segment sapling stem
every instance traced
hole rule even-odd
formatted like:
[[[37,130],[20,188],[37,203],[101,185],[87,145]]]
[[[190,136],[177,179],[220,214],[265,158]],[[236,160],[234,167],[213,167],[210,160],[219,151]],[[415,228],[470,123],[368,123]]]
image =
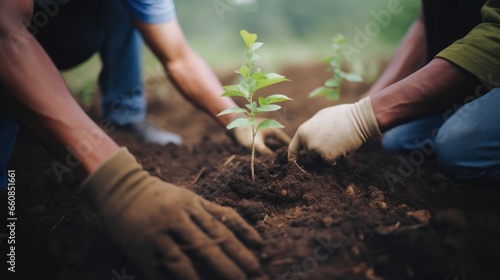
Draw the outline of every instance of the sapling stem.
[[[324,96],[329,100],[337,100],[340,98],[341,86],[343,81],[346,80],[350,82],[361,82],[362,78],[359,74],[355,73],[347,73],[342,71],[343,58],[345,51],[347,47],[347,39],[340,34],[333,38],[332,48],[333,50],[333,56],[324,60],[324,62],[329,64],[329,68],[328,71],[332,73],[332,77],[325,82],[324,85],[315,89],[309,93],[309,97],[313,97]]]
[[[285,128],[278,122],[271,119],[260,121],[257,117],[259,113],[277,111],[282,107],[275,104],[292,99],[284,95],[280,94],[276,94],[266,97],[259,97],[258,102],[254,100],[254,96],[257,90],[282,82],[290,81],[283,76],[273,73],[266,74],[262,73],[260,68],[254,69],[255,61],[261,58],[254,52],[264,44],[256,41],[258,35],[242,30],[240,34],[244,41],[246,46],[246,63],[236,72],[244,79],[238,84],[223,87],[225,91],[220,97],[244,97],[248,103],[242,108],[230,108],[223,111],[218,116],[235,113],[245,113],[249,118],[237,118],[227,125],[227,129],[231,129],[236,128],[241,129],[251,126],[252,140],[251,168],[252,178],[255,182],[255,172],[254,165],[256,137],[259,129],[280,128]]]

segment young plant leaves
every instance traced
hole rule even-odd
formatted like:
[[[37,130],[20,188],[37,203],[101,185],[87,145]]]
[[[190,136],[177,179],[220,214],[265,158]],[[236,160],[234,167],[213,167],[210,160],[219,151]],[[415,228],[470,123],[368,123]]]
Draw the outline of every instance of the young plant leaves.
[[[354,73],[343,73],[343,79],[344,77],[347,81],[354,82],[361,82],[363,81],[362,77],[358,74]]]
[[[247,30],[242,30],[241,29],[240,34],[244,41],[247,48],[251,48],[251,47],[255,42],[257,38],[257,35],[252,33],[252,34],[246,31]]]
[[[250,126],[255,124],[255,119],[238,118],[233,121],[226,127],[228,130],[232,129],[236,127],[243,127]]]
[[[256,111],[259,112],[269,112],[276,111],[282,108],[280,107],[282,106],[271,104],[273,105],[266,105],[256,108]]]
[[[258,125],[257,130],[261,129],[272,128],[284,128],[284,126],[277,121],[272,119],[267,119],[263,121]]]
[[[307,96],[312,97],[325,96],[329,100],[338,100],[340,97],[340,91],[342,82],[344,79],[350,82],[361,82],[362,80],[361,76],[355,73],[346,73],[342,71],[342,59],[345,54],[345,50],[347,46],[347,39],[343,36],[339,34],[333,38],[332,48],[334,52],[334,56],[323,60],[324,63],[328,63],[330,67],[326,70],[332,73],[333,77],[327,80],[322,87],[317,88],[311,92]]]
[[[253,69],[256,60],[261,57],[254,52],[263,46],[262,42],[256,42],[258,36],[243,30],[239,32],[244,41],[246,46],[246,64],[242,66],[235,72],[244,78],[239,84],[226,86],[224,88],[225,92],[220,96],[227,97],[243,97],[248,103],[244,105],[248,110],[244,108],[232,108],[222,111],[218,116],[234,113],[246,113],[249,118],[237,118],[227,125],[227,129],[252,126],[252,153],[251,162],[252,178],[255,178],[254,170],[255,138],[259,129],[272,128],[281,128],[285,127],[275,120],[269,119],[263,121],[257,126],[255,126],[258,114],[264,112],[270,112],[280,110],[281,106],[273,104],[293,99],[281,94],[277,94],[266,97],[259,97],[256,103],[254,96],[257,90],[285,81],[290,81],[283,76],[275,73],[263,74],[260,68]]]
[[[284,102],[285,101],[294,100],[282,94],[274,94],[276,95],[272,95],[265,98],[265,100],[268,104]]]
[[[230,108],[223,111],[216,116],[220,116],[225,115],[227,114],[238,113],[246,113],[248,112],[245,109],[241,108],[236,107],[238,108]]]

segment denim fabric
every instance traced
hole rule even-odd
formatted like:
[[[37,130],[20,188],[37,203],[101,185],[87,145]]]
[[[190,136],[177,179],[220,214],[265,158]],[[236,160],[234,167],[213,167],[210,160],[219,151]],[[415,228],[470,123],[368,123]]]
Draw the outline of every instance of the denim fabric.
[[[401,125],[386,132],[381,143],[387,150],[398,153],[409,152],[418,149],[425,149],[435,155],[443,171],[452,177],[460,180],[481,183],[489,185],[500,185],[500,114],[497,110],[500,103],[500,88],[497,87],[481,97],[463,106],[445,120],[446,113],[435,115]]]

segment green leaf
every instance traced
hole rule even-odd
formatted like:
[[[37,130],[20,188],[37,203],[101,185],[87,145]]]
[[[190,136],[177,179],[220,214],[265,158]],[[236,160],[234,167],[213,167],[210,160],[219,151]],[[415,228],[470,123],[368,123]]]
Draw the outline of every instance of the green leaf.
[[[276,111],[282,108],[281,107],[281,106],[272,104],[274,105],[267,105],[256,108],[256,111],[259,112],[269,112]]]
[[[269,105],[269,103],[264,97],[260,97],[258,98],[259,104],[260,106],[264,106]]]
[[[235,90],[227,90],[229,91],[225,91],[222,95],[219,96],[222,97],[244,97],[246,98],[245,94],[243,92]]]
[[[257,111],[257,104],[254,100],[251,104],[245,104],[246,107],[253,112]]]
[[[220,96],[223,97],[230,97],[239,96],[247,98],[249,97],[249,93],[247,89],[246,89],[240,85],[231,85],[229,86],[225,86],[223,87],[226,92],[225,92]]]
[[[250,48],[250,52],[254,52],[255,51],[264,45],[263,44],[262,42],[256,42],[252,44]]]
[[[265,75],[266,77],[266,79],[261,79],[256,81],[256,90],[267,87],[271,85],[286,81],[288,81],[290,80],[281,75],[274,73],[270,73]]]
[[[255,124],[255,119],[238,118],[233,121],[226,127],[228,130],[237,127],[243,127],[250,126]]]
[[[235,72],[239,74],[243,77],[246,78],[249,72],[249,68],[247,66],[243,66],[238,70]]]
[[[325,86],[330,87],[336,87],[340,86],[341,81],[340,79],[332,78],[333,79],[329,79],[325,82]]]
[[[332,60],[333,60],[337,58],[333,56],[331,57],[325,58],[320,60],[321,63],[326,63],[330,64]]]
[[[267,79],[266,75],[265,75],[259,71],[260,72],[255,72],[251,75],[251,79],[257,82],[261,80],[265,80]]]
[[[340,68],[340,61],[336,58],[335,58],[329,61],[330,68],[331,66],[334,69]]]
[[[339,99],[340,97],[340,93],[339,89],[334,89],[326,93],[326,99],[331,101],[335,101]]]
[[[284,126],[277,121],[270,119],[268,119],[263,121],[258,125],[256,130],[270,128],[284,128]]]
[[[261,58],[261,56],[254,53],[252,53],[250,57],[250,59],[251,63],[255,63],[257,60]]]
[[[265,98],[266,102],[269,104],[282,102],[290,100],[294,100],[282,94],[274,94],[276,95],[272,95]]]
[[[363,81],[362,77],[358,74],[354,73],[343,73],[343,77],[347,80],[351,82],[361,82]]]
[[[257,35],[252,33],[250,33],[245,30],[241,30],[240,33],[240,34],[244,41],[246,46],[249,48],[254,44],[257,38]]]
[[[228,109],[227,109],[218,114],[217,116],[220,116],[228,114],[237,113],[247,113],[247,111],[245,109],[241,108],[230,108]]]
[[[327,94],[328,92],[333,91],[329,88],[323,87],[319,87],[317,88],[311,92],[310,92],[308,96],[311,98],[316,97],[322,96]]]

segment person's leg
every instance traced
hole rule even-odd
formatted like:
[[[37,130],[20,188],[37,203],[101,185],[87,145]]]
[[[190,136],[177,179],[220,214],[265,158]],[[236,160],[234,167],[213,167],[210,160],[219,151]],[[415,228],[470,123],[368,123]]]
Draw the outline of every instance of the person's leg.
[[[479,183],[494,185],[500,185],[500,115],[498,111],[498,104],[500,104],[500,88],[497,87],[480,98],[468,103],[454,113],[443,125],[440,129],[436,138],[436,150],[438,162],[445,172],[452,177],[465,181],[471,181]]]
[[[41,45],[50,57],[59,70],[65,70],[76,66],[82,63],[98,51],[103,42],[104,34],[102,27],[103,7],[101,0],[73,0],[63,5],[57,5],[57,10],[54,10],[54,1],[50,1],[45,4],[36,2],[30,30]]]
[[[17,125],[15,121],[11,117],[4,109],[0,107],[0,190],[4,189],[7,185],[7,180],[6,165],[8,160],[10,156],[15,143],[17,131]]]
[[[434,139],[437,132],[443,123],[443,114],[437,114],[407,123],[396,127],[386,132],[382,139],[382,144],[385,149],[393,153],[407,153],[417,149],[421,149],[423,145],[429,145],[428,149],[434,151],[435,147],[435,143]]]
[[[179,144],[183,141],[179,135],[164,131],[146,122],[146,108],[145,93],[142,84],[142,70],[141,51],[142,41],[140,35],[131,22],[131,16],[122,0],[107,0],[106,4],[105,39],[100,51],[103,67],[99,77],[99,82],[102,93],[102,104],[103,118],[111,119],[114,123],[135,133],[146,141],[158,144],[165,144],[170,143]]]

